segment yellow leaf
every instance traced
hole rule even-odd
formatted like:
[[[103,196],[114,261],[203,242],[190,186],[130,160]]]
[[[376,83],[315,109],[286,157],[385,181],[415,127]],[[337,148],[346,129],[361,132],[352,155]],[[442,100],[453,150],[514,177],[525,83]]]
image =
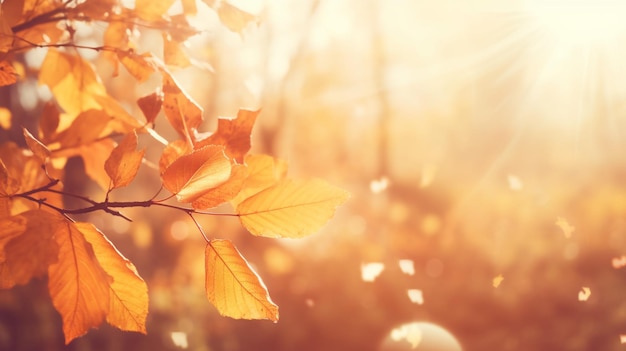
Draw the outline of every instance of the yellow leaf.
[[[272,156],[262,155],[247,155],[244,160],[248,170],[248,174],[245,180],[243,187],[239,193],[231,202],[235,206],[247,198],[252,196],[260,191],[273,185],[279,180],[283,179],[287,173],[287,163],[282,160],[271,157]]]
[[[191,139],[203,119],[202,114],[203,110],[192,98],[185,93],[173,77],[168,71],[161,67],[161,72],[163,76],[163,91],[164,95],[162,108],[167,119],[174,129],[185,139]]]
[[[250,23],[257,20],[256,16],[253,15],[234,6],[230,4],[226,1],[221,1],[219,7],[217,8],[217,12],[221,21],[226,27],[232,31],[236,32],[241,33],[243,29],[247,27]]]
[[[174,0],[135,0],[135,12],[138,17],[145,20],[149,21],[153,21],[161,19],[174,2]]]
[[[278,322],[278,306],[273,303],[264,284],[261,279],[229,240],[213,240],[206,246],[205,253],[206,283],[206,291],[208,299],[217,309],[221,315],[239,319],[267,319]]]
[[[198,142],[195,147],[199,147],[209,145],[225,145],[226,155],[234,159],[239,163],[243,163],[244,157],[251,147],[250,137],[252,129],[260,110],[255,111],[240,109],[236,118],[219,118],[218,121],[217,131],[209,137]]]
[[[170,34],[163,32],[163,59],[165,63],[169,66],[174,66],[184,68],[190,65],[190,61],[188,57],[185,53],[181,48],[181,43],[173,39]]]
[[[96,109],[90,109],[80,113],[73,121],[69,128],[58,134],[57,140],[63,148],[70,148],[79,146],[93,142],[103,135],[107,125],[112,118],[103,111]]]
[[[162,175],[162,179],[164,187],[176,195],[179,202],[191,202],[203,195],[213,188],[217,187],[228,180],[231,174],[231,163],[225,155],[222,146],[212,145],[196,150],[190,154],[180,157],[169,166]]]
[[[111,153],[109,157],[104,164],[105,170],[111,179],[112,183],[112,189],[126,186],[134,179],[141,164],[145,150],[135,151],[137,144],[137,136],[134,132],[126,135],[124,139],[120,143]]]
[[[349,195],[346,191],[332,186],[321,180],[312,179],[310,180],[284,180],[271,187],[264,190],[241,202],[236,209],[238,215],[243,226],[254,235],[277,238],[281,237],[298,238],[306,236],[319,230],[333,215],[336,208],[347,200]]]
[[[0,244],[0,288],[10,288],[17,284],[26,284],[34,277],[40,277],[46,273],[49,265],[57,261],[59,248],[53,238],[60,221],[58,216],[42,210],[32,210],[12,217],[8,217],[0,220]]]
[[[27,145],[32,152],[37,157],[42,161],[44,161],[50,156],[50,152],[47,147],[34,137],[27,129],[23,128],[23,133]]]
[[[99,326],[104,320],[109,310],[110,299],[109,292],[109,286],[111,279],[102,268],[96,258],[92,246],[78,229],[74,223],[67,221],[59,227],[55,235],[56,242],[59,246],[59,257],[58,262],[49,266],[49,277],[48,288],[55,309],[61,314],[66,345],[77,337],[84,335],[91,328]]]
[[[84,236],[87,241],[91,244],[98,262],[105,272],[112,277],[113,281],[109,285],[109,307],[106,322],[122,330],[146,333],[145,323],[148,312],[148,292],[146,283],[139,275],[134,265],[122,255],[102,233],[90,223],[75,223],[76,227]]]
[[[150,60],[151,54],[147,53],[143,54],[138,54],[131,50],[129,51],[119,51],[118,54],[119,61],[121,62],[131,75],[140,82],[144,82],[155,72],[155,68],[153,64]]]
[[[197,209],[206,209],[215,207],[225,202],[230,200],[239,193],[245,180],[247,171],[246,166],[234,164],[236,165],[232,165],[231,174],[230,178],[227,181],[216,187],[211,189],[193,201],[191,206]]]

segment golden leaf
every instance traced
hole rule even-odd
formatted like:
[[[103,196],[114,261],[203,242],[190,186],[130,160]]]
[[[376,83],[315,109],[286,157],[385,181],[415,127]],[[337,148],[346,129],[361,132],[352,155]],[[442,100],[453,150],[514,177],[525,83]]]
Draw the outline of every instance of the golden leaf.
[[[122,330],[146,333],[145,323],[148,312],[148,292],[146,283],[139,275],[134,265],[122,255],[118,251],[108,239],[90,223],[75,223],[76,227],[84,236],[87,241],[91,244],[98,262],[105,272],[112,277],[113,281],[109,285],[109,306],[106,321],[110,324]]]
[[[247,172],[246,166],[234,164],[236,165],[232,165],[231,174],[230,178],[225,182],[218,186],[209,190],[199,197],[192,201],[191,206],[197,209],[203,209],[212,208],[230,200],[239,193],[243,185]]]
[[[52,302],[56,310],[61,314],[66,345],[74,339],[83,335],[91,328],[99,326],[104,320],[109,310],[110,299],[109,292],[109,286],[111,279],[102,268],[98,262],[91,244],[86,240],[74,223],[67,221],[59,227],[55,235],[56,242],[59,246],[59,261],[49,266],[49,279],[48,286]]]
[[[273,303],[264,284],[260,278],[231,242],[227,240],[213,240],[206,245],[205,254],[206,282],[207,297],[221,315],[239,319],[267,319],[278,322],[278,306]]]
[[[153,21],[161,19],[174,2],[174,0],[161,0],[157,1],[151,0],[135,0],[135,12],[138,17],[145,20],[149,21]]]
[[[161,72],[163,76],[163,91],[164,95],[162,108],[167,119],[172,127],[185,139],[191,139],[203,119],[202,114],[203,110],[192,98],[185,93],[170,73],[162,67]]]
[[[247,198],[273,185],[278,181],[285,178],[287,171],[287,163],[282,160],[274,158],[268,155],[261,155],[247,155],[244,160],[248,170],[248,174],[246,178],[242,189],[232,201],[230,202],[235,206]]]
[[[179,202],[191,202],[208,192],[211,189],[217,187],[228,180],[231,174],[231,163],[225,155],[222,146],[212,145],[196,150],[190,154],[180,157],[169,166],[162,175],[162,179],[164,187],[176,195]]]
[[[137,144],[137,135],[133,132],[128,134],[127,134],[117,147],[112,151],[109,157],[104,164],[105,170],[111,179],[112,183],[112,189],[127,186],[135,178],[142,161],[145,151],[146,150],[135,151]]]
[[[23,133],[27,145],[34,155],[39,158],[42,162],[46,160],[50,155],[50,150],[32,135],[27,129],[23,128]]]
[[[131,75],[140,82],[146,81],[155,71],[155,67],[150,60],[152,54],[146,53],[140,55],[136,53],[132,50],[129,51],[118,51],[118,56],[119,60],[124,66]]]
[[[163,59],[166,65],[170,66],[174,66],[184,68],[190,65],[190,61],[188,57],[185,53],[181,48],[181,43],[175,40],[167,33],[163,33]]]
[[[243,226],[251,233],[258,236],[300,238],[317,231],[333,216],[336,208],[347,200],[349,195],[346,191],[332,186],[321,180],[312,179],[310,180],[284,180],[246,199],[237,206],[236,211]]]
[[[243,163],[244,157],[251,147],[250,136],[252,129],[260,110],[255,111],[240,109],[236,118],[232,119],[228,118],[219,118],[216,132],[205,139],[197,142],[196,147],[211,145],[225,145],[225,150],[227,156],[234,159],[239,163]]]

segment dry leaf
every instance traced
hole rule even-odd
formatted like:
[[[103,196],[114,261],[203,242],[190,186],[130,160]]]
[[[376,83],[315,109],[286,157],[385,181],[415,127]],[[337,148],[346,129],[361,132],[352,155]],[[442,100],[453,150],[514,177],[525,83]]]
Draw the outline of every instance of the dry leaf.
[[[300,238],[316,232],[332,217],[337,207],[346,201],[350,195],[345,191],[330,185],[319,179],[309,180],[284,180],[271,187],[267,188],[243,201],[237,206],[236,211],[244,227],[251,233],[255,235],[276,238],[281,237]]]
[[[273,303],[264,284],[260,278],[229,240],[212,240],[206,247],[205,253],[206,283],[206,291],[208,299],[217,309],[220,314],[229,317],[239,319],[267,319],[278,322],[278,306]]]
[[[111,179],[112,185],[111,189],[123,187],[131,183],[136,175],[143,158],[145,150],[136,151],[137,143],[137,136],[134,132],[126,135],[124,139],[120,143],[111,153],[104,165],[106,171]]]
[[[224,145],[227,156],[234,159],[239,163],[243,163],[245,155],[251,148],[250,135],[255,122],[260,110],[255,111],[240,109],[238,113],[237,117],[233,119],[227,118],[219,118],[216,132],[207,138],[197,142],[196,148],[208,145]]]
[[[161,109],[163,101],[163,94],[159,92],[156,92],[149,95],[142,97],[137,100],[137,103],[144,115],[146,119],[147,123],[153,123]]]
[[[117,54],[119,60],[122,64],[132,76],[140,82],[145,82],[156,70],[155,66],[151,60],[152,55],[148,53],[138,54],[132,50],[128,50],[126,51],[118,51]]]
[[[231,172],[231,163],[225,155],[222,146],[211,145],[195,151],[190,154],[182,156],[177,159],[166,169],[162,176],[163,185],[168,190],[176,195],[179,202],[191,202],[199,198],[210,190],[219,186],[230,178]]]

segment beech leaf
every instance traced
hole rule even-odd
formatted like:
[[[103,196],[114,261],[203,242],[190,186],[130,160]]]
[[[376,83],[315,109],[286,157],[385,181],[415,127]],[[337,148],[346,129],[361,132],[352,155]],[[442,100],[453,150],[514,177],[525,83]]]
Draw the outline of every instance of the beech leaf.
[[[162,176],[163,185],[168,190],[175,194],[179,202],[191,202],[203,195],[213,188],[217,187],[228,180],[231,174],[231,163],[224,153],[222,146],[211,145],[194,151],[190,154],[182,156],[173,162],[165,171]]]
[[[32,152],[37,157],[42,161],[44,161],[50,156],[50,152],[47,147],[38,140],[25,128],[23,128],[23,133],[27,145]]]
[[[227,181],[216,187],[209,190],[201,196],[196,199],[192,202],[192,207],[199,209],[206,209],[215,207],[225,202],[230,200],[240,192],[246,177],[247,170],[245,166],[236,164],[232,165],[231,176]]]
[[[242,188],[235,198],[230,201],[235,206],[240,203],[240,202],[264,189],[273,185],[279,180],[283,179],[287,173],[287,165],[285,161],[271,157],[272,156],[260,154],[261,155],[246,155],[244,160],[248,170],[247,175]]]
[[[173,128],[184,138],[191,138],[202,121],[202,109],[198,103],[194,101],[191,97],[184,92],[172,75],[165,69],[161,66],[160,70],[163,77],[163,91],[164,95],[162,108],[167,119]]]
[[[278,306],[272,301],[264,284],[261,279],[231,242],[227,240],[213,240],[206,245],[205,254],[206,282],[206,291],[208,300],[215,306],[221,315],[237,319],[266,319],[278,322]]]
[[[144,115],[146,119],[147,123],[153,123],[161,109],[163,101],[163,94],[155,92],[149,95],[144,96],[138,99],[137,103]]]
[[[59,261],[49,266],[49,279],[48,286],[53,305],[61,315],[63,322],[63,328],[66,344],[78,337],[83,335],[91,328],[99,326],[104,320],[109,310],[109,288],[110,278],[98,263],[92,246],[78,229],[74,223],[66,221],[63,225],[60,225],[55,234],[56,241],[59,246]]]
[[[120,253],[107,238],[90,223],[76,223],[75,226],[92,246],[96,257],[103,270],[114,279],[109,286],[109,307],[106,322],[125,331],[135,331],[146,334],[145,324],[148,311],[148,292],[146,283],[139,275],[134,265]]]
[[[260,110],[255,111],[240,109],[236,118],[219,118],[216,132],[207,138],[200,141],[195,145],[198,147],[208,145],[224,145],[225,149],[226,155],[234,159],[239,163],[243,163],[245,154],[250,150],[251,144],[250,137],[252,129]]]
[[[350,195],[345,191],[330,185],[319,179],[309,180],[283,180],[243,201],[237,206],[236,211],[243,226],[254,235],[277,238],[281,237],[298,238],[306,236],[319,230],[333,215],[336,208],[347,200]]]
[[[107,173],[111,179],[112,183],[112,189],[127,186],[135,178],[142,161],[145,151],[146,150],[135,151],[137,144],[137,135],[133,132],[128,134],[127,134],[117,147],[112,151],[104,166]]]

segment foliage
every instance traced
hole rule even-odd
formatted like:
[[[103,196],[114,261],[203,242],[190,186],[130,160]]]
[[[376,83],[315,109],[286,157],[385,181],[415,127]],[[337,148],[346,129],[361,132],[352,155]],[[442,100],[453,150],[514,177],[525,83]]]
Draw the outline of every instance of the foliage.
[[[15,84],[25,76],[37,74],[39,83],[48,87],[55,98],[44,106],[36,131],[23,128],[24,147],[8,140],[0,144],[0,288],[7,289],[29,282],[33,278],[48,275],[48,289],[54,306],[61,315],[66,344],[104,322],[126,331],[146,332],[145,322],[148,311],[148,287],[133,264],[123,256],[100,230],[90,223],[75,221],[74,216],[98,211],[129,220],[123,210],[132,207],[162,207],[188,214],[206,241],[206,295],[221,314],[233,318],[278,320],[278,308],[271,299],[263,282],[232,242],[208,237],[196,219],[197,215],[220,215],[237,217],[249,232],[258,236],[300,238],[317,231],[349,196],[346,192],[318,179],[294,180],[286,178],[287,164],[268,155],[250,154],[252,129],[260,111],[241,109],[235,118],[219,118],[215,132],[202,134],[203,110],[174,77],[171,69],[201,64],[187,57],[180,45],[199,32],[187,20],[187,16],[196,14],[198,2],[185,0],[135,1],[133,8],[120,1],[7,0],[2,5],[0,19],[0,85]],[[112,64],[114,75],[118,75],[120,64],[140,83],[157,76],[163,82],[155,91],[137,100],[144,120],[131,115],[121,103],[109,95],[96,67],[78,49],[96,50]],[[161,180],[161,189],[150,199],[133,201],[111,201],[109,194],[131,184],[141,167],[148,168]],[[83,158],[87,175],[102,188],[103,201],[65,190],[66,163],[72,157]],[[257,18],[225,2],[203,4],[213,10],[228,29],[239,32]],[[163,54],[137,51],[135,31],[142,28],[157,29],[163,36]],[[106,25],[101,46],[77,45],[75,36],[81,25]],[[38,72],[27,72],[20,61],[20,54],[31,49],[49,48]],[[152,138],[164,144],[157,166],[146,159],[146,149],[138,149],[140,138]],[[160,112],[178,137],[168,141],[153,129]],[[213,213],[206,210],[229,203],[234,213]],[[2,126],[21,124],[18,115],[2,118]],[[82,202],[83,207],[69,208],[63,202],[68,198]],[[175,15],[169,10],[177,5],[183,10]],[[171,194],[158,197],[165,189]]]

